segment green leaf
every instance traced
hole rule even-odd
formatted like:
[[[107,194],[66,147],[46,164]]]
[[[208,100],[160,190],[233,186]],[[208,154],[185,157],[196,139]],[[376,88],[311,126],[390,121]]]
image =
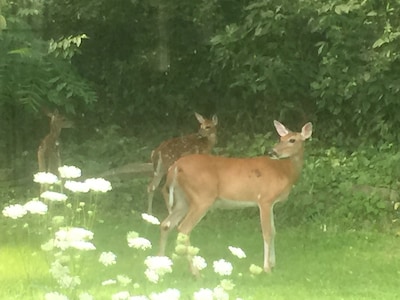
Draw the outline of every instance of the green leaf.
[[[386,38],[381,38],[377,40],[376,40],[372,47],[373,49],[381,47],[383,44],[388,43],[388,39]]]

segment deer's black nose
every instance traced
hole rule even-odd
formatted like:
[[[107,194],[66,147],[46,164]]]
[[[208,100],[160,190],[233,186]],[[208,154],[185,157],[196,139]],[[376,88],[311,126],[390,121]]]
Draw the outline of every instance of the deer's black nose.
[[[269,150],[268,155],[272,158],[277,158],[278,156],[278,155],[274,149],[270,149],[272,150]]]

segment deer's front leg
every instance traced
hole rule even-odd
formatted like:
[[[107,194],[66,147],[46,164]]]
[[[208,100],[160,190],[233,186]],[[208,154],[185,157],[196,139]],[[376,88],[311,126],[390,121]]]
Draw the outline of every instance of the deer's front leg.
[[[267,203],[265,204],[259,204],[261,224],[264,243],[264,271],[268,273],[272,271],[271,270],[275,265],[275,259],[274,238],[275,232],[273,216],[273,209],[271,204]]]

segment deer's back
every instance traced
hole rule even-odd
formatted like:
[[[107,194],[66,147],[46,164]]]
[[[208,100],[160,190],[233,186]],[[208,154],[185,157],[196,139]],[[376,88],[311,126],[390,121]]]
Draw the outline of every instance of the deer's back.
[[[164,168],[167,169],[177,160],[182,157],[191,154],[202,154],[209,153],[214,145],[209,143],[208,137],[203,137],[198,134],[192,134],[190,135],[184,136],[171,139],[164,142],[152,152],[151,159],[154,165],[156,165],[160,154]]]

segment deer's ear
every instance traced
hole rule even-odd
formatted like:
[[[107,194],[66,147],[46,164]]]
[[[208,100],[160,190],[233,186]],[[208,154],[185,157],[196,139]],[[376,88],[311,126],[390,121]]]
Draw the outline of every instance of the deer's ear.
[[[198,113],[196,112],[195,111],[195,115],[199,123],[204,123],[205,121],[204,117]]]
[[[302,127],[302,131],[301,133],[304,139],[307,139],[311,137],[312,133],[312,124],[313,123],[309,122],[307,123]]]
[[[283,124],[276,120],[274,120],[274,125],[278,133],[281,137],[285,136],[290,132]]]
[[[212,120],[213,124],[216,126],[218,123],[218,119],[217,115],[213,115]]]
[[[57,110],[56,108],[53,112],[49,111],[46,111],[46,115],[50,118],[53,118],[54,116],[58,116],[59,114],[58,108]]]

